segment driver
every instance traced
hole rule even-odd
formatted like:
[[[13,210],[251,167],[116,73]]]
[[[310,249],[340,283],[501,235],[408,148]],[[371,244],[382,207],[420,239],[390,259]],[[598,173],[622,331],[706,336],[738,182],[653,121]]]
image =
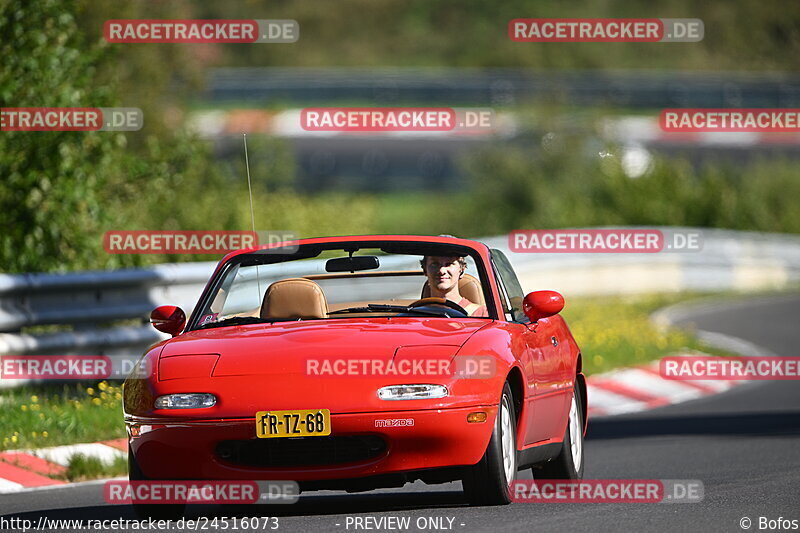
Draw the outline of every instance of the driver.
[[[474,303],[461,295],[459,291],[459,280],[463,275],[467,267],[466,258],[455,256],[424,256],[420,263],[427,278],[431,293],[431,297],[438,297],[447,299],[456,303],[466,310],[469,316],[489,316],[486,306]]]

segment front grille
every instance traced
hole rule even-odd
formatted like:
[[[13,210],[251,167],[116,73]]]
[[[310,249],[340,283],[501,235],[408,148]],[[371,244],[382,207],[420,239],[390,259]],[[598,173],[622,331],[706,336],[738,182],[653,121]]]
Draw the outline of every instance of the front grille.
[[[292,467],[334,465],[362,461],[378,457],[386,451],[386,443],[381,437],[370,435],[350,436],[304,437],[221,441],[216,448],[216,455],[225,462],[246,466],[261,467]]]

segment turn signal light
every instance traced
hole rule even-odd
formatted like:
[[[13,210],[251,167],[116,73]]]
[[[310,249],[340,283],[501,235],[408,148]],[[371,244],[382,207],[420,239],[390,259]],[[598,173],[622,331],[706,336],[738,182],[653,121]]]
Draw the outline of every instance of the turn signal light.
[[[486,412],[474,412],[468,414],[467,419],[467,423],[482,423],[487,420],[487,416]]]

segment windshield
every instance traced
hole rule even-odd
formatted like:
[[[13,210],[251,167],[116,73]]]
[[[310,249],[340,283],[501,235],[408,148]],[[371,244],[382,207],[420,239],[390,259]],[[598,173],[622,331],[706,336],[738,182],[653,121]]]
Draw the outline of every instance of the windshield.
[[[266,263],[258,254],[238,256],[225,268],[204,302],[193,328],[204,328],[288,320],[337,319],[359,316],[395,316],[470,317],[489,318],[484,292],[475,260],[470,255],[463,258],[464,272],[451,278],[445,273],[431,274],[435,288],[431,291],[429,279],[421,265],[424,255],[408,254],[388,254],[377,249],[362,249],[353,254],[343,251],[326,251],[323,257]],[[457,288],[448,292],[449,303],[417,302],[423,297],[437,297],[437,290],[449,283]],[[447,261],[438,261],[431,257],[434,268]],[[456,258],[449,266],[458,268],[459,262]]]

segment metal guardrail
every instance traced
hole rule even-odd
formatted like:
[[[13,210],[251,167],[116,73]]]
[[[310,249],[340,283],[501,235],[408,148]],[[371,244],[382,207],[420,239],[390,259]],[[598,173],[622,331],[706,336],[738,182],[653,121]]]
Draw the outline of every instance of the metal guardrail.
[[[78,324],[104,322],[146,316],[151,310],[154,302],[172,299],[185,305],[197,297],[197,287],[206,283],[216,263],[193,263],[158,265],[150,268],[102,272],[82,272],[67,274],[46,274],[0,275],[0,331],[13,331],[23,327],[50,324]]]
[[[213,271],[215,263],[204,262],[160,265],[142,269],[61,274],[0,275],[0,355],[100,355],[132,357],[142,353],[149,345],[165,337],[146,323],[152,308],[167,304],[179,305],[189,314]],[[703,232],[704,248],[699,252],[644,254],[525,254],[508,252],[506,237],[479,239],[492,247],[505,251],[515,268],[525,290],[552,289],[571,295],[681,291],[744,290],[787,287],[800,281],[800,236],[716,230],[698,230]],[[287,263],[274,278],[293,276],[293,265]],[[0,379],[0,387],[19,385]],[[57,331],[47,331],[51,326],[58,326]]]
[[[190,310],[214,269],[215,262],[158,265],[145,269],[57,274],[0,275],[0,355],[104,355],[130,358],[165,337],[144,322],[153,308],[166,302],[173,302]],[[0,387],[23,385],[27,380],[0,380]],[[134,324],[118,325],[123,320]]]
[[[560,291],[566,295],[600,295],[690,291],[704,292],[723,291],[774,290],[796,285],[800,282],[800,235],[774,234],[711,229],[670,227],[661,229],[666,232],[701,231],[704,245],[700,251],[679,253],[627,254],[508,254],[525,291],[547,289]],[[506,244],[504,236],[483,241],[492,246],[505,248]]]

